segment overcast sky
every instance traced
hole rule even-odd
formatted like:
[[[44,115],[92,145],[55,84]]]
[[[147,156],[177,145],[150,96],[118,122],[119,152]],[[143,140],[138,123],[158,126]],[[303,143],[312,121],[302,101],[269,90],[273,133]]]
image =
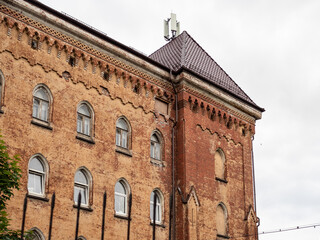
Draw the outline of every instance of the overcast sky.
[[[163,38],[163,20],[169,17],[171,12],[176,13],[182,29],[187,31],[218,63],[233,79],[259,106],[264,107],[266,111],[257,123],[254,145],[257,197],[257,213],[261,220],[260,232],[289,227],[320,223],[320,163],[319,159],[320,133],[320,93],[320,0],[314,0],[155,0],[117,0],[113,1],[91,0],[40,0],[44,3],[59,11],[65,12],[104,32],[109,36],[122,43],[145,53],[150,54],[166,43]],[[265,235],[260,235],[260,240],[320,240],[320,227]]]

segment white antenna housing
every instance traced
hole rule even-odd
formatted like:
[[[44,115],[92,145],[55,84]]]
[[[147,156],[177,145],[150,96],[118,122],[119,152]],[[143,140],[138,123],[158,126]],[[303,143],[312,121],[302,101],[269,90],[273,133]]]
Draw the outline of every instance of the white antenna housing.
[[[164,21],[164,36],[167,40],[169,37],[169,22],[165,20]]]
[[[177,22],[177,27],[176,36],[180,35],[180,22]]]
[[[180,34],[180,24],[176,19],[176,15],[175,13],[171,13],[171,18],[169,18],[166,20],[164,20],[164,36],[165,40],[169,41],[171,40]],[[170,28],[171,26],[171,32],[172,36],[170,38],[169,29],[169,21],[171,21]]]
[[[177,29],[177,27],[176,14],[172,13],[171,14],[171,31],[176,31]]]

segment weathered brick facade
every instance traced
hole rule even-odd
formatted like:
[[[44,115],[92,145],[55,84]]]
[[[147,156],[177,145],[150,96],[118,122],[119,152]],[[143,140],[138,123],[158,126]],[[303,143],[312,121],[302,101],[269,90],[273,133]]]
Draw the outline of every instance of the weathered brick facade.
[[[7,206],[13,229],[21,229],[24,196],[28,194],[25,230],[37,227],[48,239],[51,198],[54,191],[56,196],[52,227],[52,239],[74,239],[77,211],[74,200],[74,177],[78,168],[85,167],[91,175],[88,205],[80,211],[79,234],[87,239],[101,239],[102,207],[104,191],[107,195],[104,239],[127,239],[128,216],[116,216],[114,208],[115,184],[120,179],[125,179],[129,186],[128,190],[132,195],[132,203],[130,227],[130,239],[152,239],[153,229],[150,219],[150,194],[156,188],[163,194],[161,223],[156,226],[155,239],[222,239],[226,237],[233,239],[256,239],[258,221],[254,212],[251,143],[255,130],[255,121],[261,118],[262,109],[243,100],[207,82],[187,71],[173,72],[159,63],[121,44],[34,1],[4,1],[0,0],[0,65],[2,85],[0,127],[11,154],[20,154],[22,174],[21,188]],[[40,198],[28,193],[28,162],[36,153],[47,161],[44,192]],[[51,95],[48,120],[44,123],[33,117],[33,95],[37,86],[44,86]],[[77,132],[77,108],[83,101],[92,107],[92,121],[90,138],[81,137]],[[121,117],[125,117],[131,130],[127,152],[116,147],[116,122]],[[155,130],[161,138],[161,161],[150,159],[150,138]],[[216,210],[220,202],[224,205],[227,218],[226,234],[217,234]],[[223,151],[225,159],[224,179],[216,177],[215,156],[217,149]],[[174,208],[170,208],[170,197],[173,188],[175,193]],[[157,106],[156,102],[164,108],[168,105],[168,112]]]

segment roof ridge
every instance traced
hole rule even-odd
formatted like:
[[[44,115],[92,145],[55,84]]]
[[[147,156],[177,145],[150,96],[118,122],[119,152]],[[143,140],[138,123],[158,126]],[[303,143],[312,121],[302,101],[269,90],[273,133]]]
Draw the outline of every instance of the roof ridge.
[[[182,38],[182,43],[181,58],[181,66],[185,66],[185,62],[186,48],[186,33],[187,35],[189,34],[185,31],[183,31],[182,34],[181,33],[183,40]]]
[[[186,70],[197,74],[205,80],[219,87],[250,104],[250,105],[260,108],[253,101],[213,58],[199,44],[188,32],[184,31],[182,33],[160,48],[150,55],[148,57],[175,71]]]

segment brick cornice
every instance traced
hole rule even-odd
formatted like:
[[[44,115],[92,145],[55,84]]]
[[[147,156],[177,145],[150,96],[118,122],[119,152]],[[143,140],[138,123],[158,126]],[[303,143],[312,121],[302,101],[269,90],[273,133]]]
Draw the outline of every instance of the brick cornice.
[[[27,30],[30,36],[34,36],[37,31],[38,35],[46,35],[47,39],[49,42],[57,44],[59,49],[66,49],[70,52],[74,51],[79,53],[76,55],[83,55],[90,58],[91,61],[98,65],[105,66],[109,65],[110,69],[117,69],[117,72],[121,72],[125,71],[129,74],[135,77],[142,78],[141,85],[151,86],[149,85],[152,84],[154,89],[160,93],[165,92],[160,88],[164,88],[167,92],[172,92],[171,84],[165,81],[157,79],[153,77],[149,74],[131,66],[103,52],[75,39],[30,18],[20,13],[5,6],[0,4],[0,13],[5,14],[3,15],[0,14],[0,22],[6,18],[7,23],[11,29],[15,24],[19,27],[20,31]],[[40,37],[44,40],[44,36]]]

